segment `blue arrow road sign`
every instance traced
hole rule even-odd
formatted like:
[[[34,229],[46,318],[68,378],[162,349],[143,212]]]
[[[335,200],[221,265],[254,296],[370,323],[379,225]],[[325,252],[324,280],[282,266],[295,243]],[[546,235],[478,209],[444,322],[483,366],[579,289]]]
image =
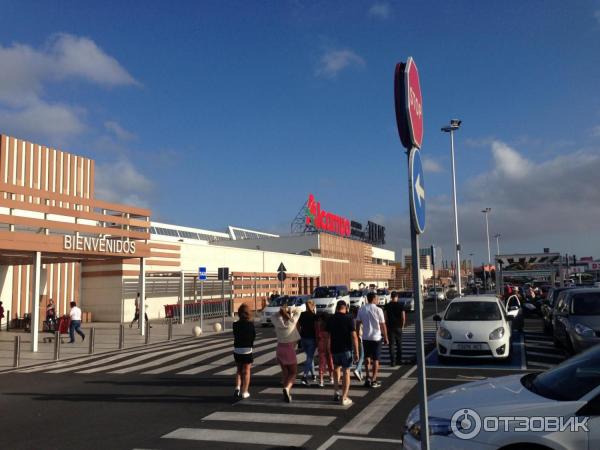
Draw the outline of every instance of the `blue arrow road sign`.
[[[411,213],[413,224],[418,235],[424,232],[426,225],[426,205],[424,181],[423,168],[419,150],[415,148],[411,152],[409,161],[411,181],[410,179],[411,188]]]
[[[199,280],[207,280],[206,267],[199,267],[199,277],[198,275]]]

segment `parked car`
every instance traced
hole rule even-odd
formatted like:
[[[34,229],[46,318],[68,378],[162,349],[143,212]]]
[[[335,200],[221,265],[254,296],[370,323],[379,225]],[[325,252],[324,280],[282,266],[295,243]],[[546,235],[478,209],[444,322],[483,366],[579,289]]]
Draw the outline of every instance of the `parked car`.
[[[335,313],[336,302],[343,299],[348,305],[350,301],[349,291],[346,285],[333,285],[331,286],[321,286],[316,288],[313,293],[312,298],[315,303],[317,313],[322,313],[327,312],[331,314]]]
[[[398,294],[398,302],[403,305],[405,311],[410,312],[416,311],[415,310],[415,305],[413,293],[412,291],[399,291]]]
[[[600,353],[600,347],[595,347],[562,363],[558,366],[543,372],[511,375],[463,384],[458,387],[454,386],[436,393],[428,398],[430,449],[436,450],[561,449],[572,449],[591,450],[600,448]],[[521,417],[558,417],[567,420],[580,416],[587,416],[587,430],[581,427],[572,432],[567,425],[566,431],[556,432],[519,431],[514,428],[523,421],[515,422]],[[421,450],[421,430],[419,406],[408,414],[404,428],[403,445],[404,450]],[[501,423],[499,433],[481,426],[489,418],[512,417],[507,431]],[[481,429],[469,439],[464,438],[477,427]]]
[[[456,357],[461,358],[506,359],[510,356],[511,344],[511,327],[510,322],[516,315],[516,311],[511,311],[507,313],[504,307],[496,297],[490,296],[473,296],[466,298],[458,298],[452,301],[446,309],[442,318],[437,314],[432,317],[435,321],[440,322],[436,336],[436,346],[440,362],[447,362],[448,358]]]
[[[376,292],[378,304],[379,306],[383,306],[390,302],[391,298],[391,294],[387,289],[383,288],[384,289],[377,289]]]
[[[560,293],[553,314],[553,339],[556,344],[562,346],[570,353],[578,353],[585,349],[600,343],[600,288],[582,288],[580,289],[570,289]]]
[[[302,312],[306,310],[306,302],[311,296],[289,296],[285,295],[283,296],[279,296],[271,300],[269,304],[264,308],[261,314],[261,325],[265,327],[272,324],[272,319],[274,314],[278,313],[282,306],[291,306],[299,308]]]
[[[544,332],[551,334],[553,329],[552,322],[553,309],[557,302],[557,299],[560,293],[568,289],[572,289],[569,287],[565,287],[561,288],[560,287],[556,288],[550,288],[547,295],[545,299],[542,300],[540,306],[543,323]]]
[[[444,291],[444,287],[438,286],[434,289],[435,288],[430,288],[428,291],[427,296],[427,300],[435,300],[437,296],[437,301],[442,301],[446,300],[446,296]]]
[[[349,296],[350,306],[355,308],[359,308],[365,305],[366,303],[366,292],[362,290],[354,290],[350,291]]]

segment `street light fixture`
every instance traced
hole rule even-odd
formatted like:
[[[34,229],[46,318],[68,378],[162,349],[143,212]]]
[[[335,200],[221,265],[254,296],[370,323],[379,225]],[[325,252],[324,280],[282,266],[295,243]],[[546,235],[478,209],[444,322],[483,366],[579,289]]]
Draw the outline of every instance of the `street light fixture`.
[[[491,256],[490,245],[489,226],[488,215],[491,211],[491,207],[486,207],[485,209],[481,211],[485,215],[486,227],[487,244],[488,256],[488,266],[491,265]],[[487,281],[485,285],[487,291]],[[485,267],[484,269],[484,277],[485,275]]]
[[[451,149],[452,177],[452,185],[455,228],[456,260],[456,267],[457,271],[455,275],[458,293],[462,296],[461,275],[461,270],[460,249],[458,225],[457,206],[455,170],[454,143],[453,133],[460,128],[462,121],[457,119],[451,119],[449,125],[441,128],[442,132],[450,133]]]

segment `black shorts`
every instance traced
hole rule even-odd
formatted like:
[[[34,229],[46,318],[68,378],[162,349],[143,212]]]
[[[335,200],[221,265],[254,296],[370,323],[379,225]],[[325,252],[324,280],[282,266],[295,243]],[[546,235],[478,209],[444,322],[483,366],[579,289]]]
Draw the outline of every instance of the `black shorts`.
[[[234,359],[237,364],[249,364],[253,363],[253,353],[243,354],[234,353]]]
[[[381,352],[382,342],[381,340],[375,341],[363,340],[364,354],[365,358],[370,358],[370,359],[379,361]]]

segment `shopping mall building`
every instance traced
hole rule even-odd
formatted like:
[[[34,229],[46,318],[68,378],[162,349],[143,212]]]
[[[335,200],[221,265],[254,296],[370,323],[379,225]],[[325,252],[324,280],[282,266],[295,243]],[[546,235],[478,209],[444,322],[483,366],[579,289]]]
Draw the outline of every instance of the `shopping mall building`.
[[[234,227],[221,231],[212,231],[153,222],[150,209],[107,202],[95,197],[94,160],[49,147],[2,135],[0,153],[0,297],[7,315],[0,326],[31,313],[34,321],[41,322],[49,299],[54,299],[59,316],[65,313],[72,299],[95,321],[127,321],[133,317],[136,292],[145,297],[149,318],[164,317],[164,305],[198,299],[198,267],[207,267],[208,279],[202,287],[204,298],[221,298],[220,282],[215,279],[218,268],[228,267],[230,276],[225,290],[234,307],[241,302],[255,302],[260,306],[270,293],[281,290],[276,271],[282,262],[287,270],[283,290],[286,294],[309,294],[318,285],[341,284],[351,287],[366,285],[387,286],[394,277],[394,252],[380,247],[384,242],[384,228],[370,222],[365,226],[324,210],[312,195],[294,220],[290,234],[283,236]]]

